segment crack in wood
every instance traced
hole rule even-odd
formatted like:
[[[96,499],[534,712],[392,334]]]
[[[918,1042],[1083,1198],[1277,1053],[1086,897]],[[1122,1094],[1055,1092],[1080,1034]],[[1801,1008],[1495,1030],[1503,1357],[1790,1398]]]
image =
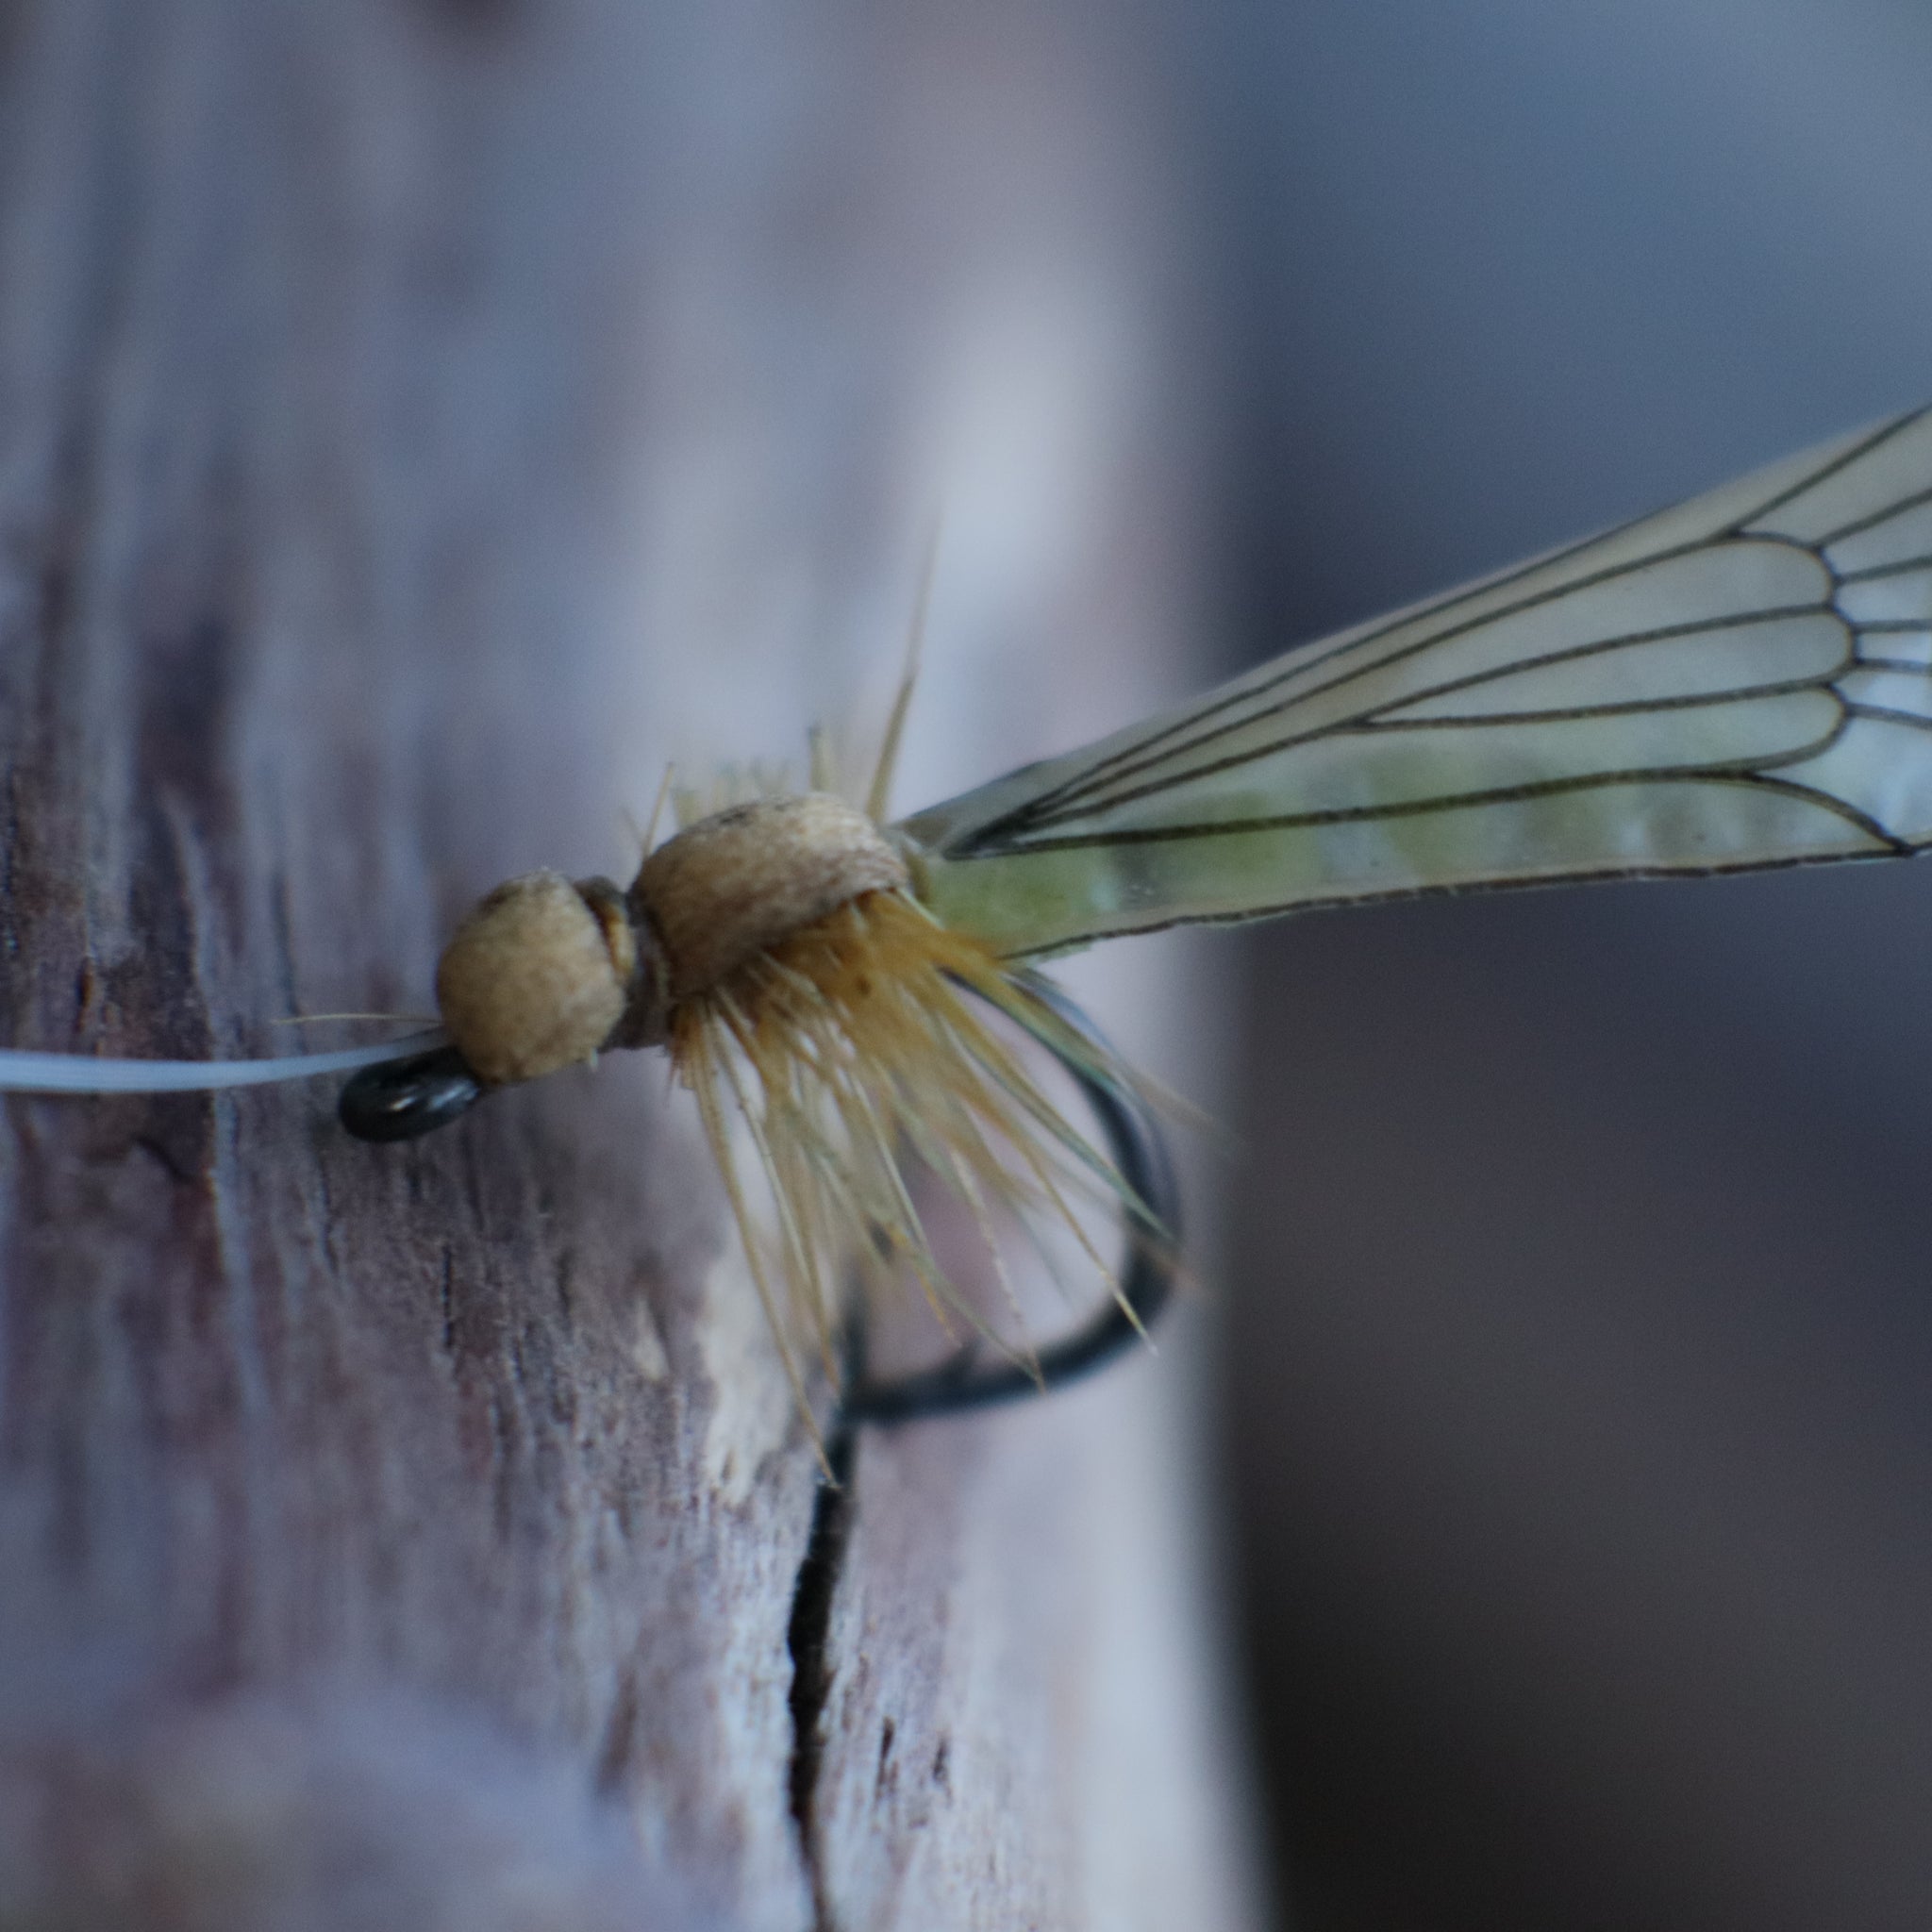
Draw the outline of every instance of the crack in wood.
[[[812,1932],[839,1932],[823,1869],[816,1807],[818,1780],[824,1754],[823,1722],[834,1674],[828,1642],[832,1608],[853,1523],[854,1501],[851,1481],[857,1432],[850,1423],[840,1422],[824,1443],[828,1471],[817,1488],[808,1546],[795,1579],[787,1643],[794,1667],[789,1703],[792,1727],[792,1746],[790,1769],[790,1803],[813,1906]]]
[[[454,1282],[455,1260],[452,1245],[446,1241],[441,1244],[441,1341],[444,1352],[453,1357],[457,1354],[457,1338]]]
[[[627,1666],[621,1674],[599,1757],[595,1788],[600,1796],[612,1799],[622,1792],[630,1774],[635,1750],[641,1703],[635,1666]]]

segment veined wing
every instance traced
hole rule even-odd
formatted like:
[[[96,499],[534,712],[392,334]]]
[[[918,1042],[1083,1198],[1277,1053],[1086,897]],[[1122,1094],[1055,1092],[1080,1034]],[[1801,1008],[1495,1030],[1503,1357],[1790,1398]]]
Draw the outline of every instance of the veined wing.
[[[1725,871],[1911,852],[1932,841],[1932,411],[1919,411],[1775,465],[1704,496],[1274,660],[1181,708],[919,813],[897,827],[939,916],[1019,956],[1184,922],[1252,919],[1315,905],[1505,884]]]

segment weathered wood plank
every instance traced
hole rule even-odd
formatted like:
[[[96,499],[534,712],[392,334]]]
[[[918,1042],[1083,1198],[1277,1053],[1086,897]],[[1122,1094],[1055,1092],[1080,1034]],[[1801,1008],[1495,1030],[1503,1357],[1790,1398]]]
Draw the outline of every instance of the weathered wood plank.
[[[18,1044],[180,1055],[268,1048],[288,1011],[420,1008],[439,940],[476,891],[530,864],[620,872],[666,757],[792,756],[805,721],[889,679],[923,525],[946,490],[949,580],[912,767],[933,791],[1124,714],[1161,681],[1186,596],[1191,470],[1168,446],[1161,158],[1108,91],[1133,55],[1091,25],[789,15],[741,21],[608,4],[65,0],[7,12],[0,195],[0,745],[6,779],[0,1023]],[[689,1119],[641,1060],[494,1100],[457,1131],[402,1150],[348,1143],[323,1091],[79,1104],[10,1099],[0,1144],[0,1920],[215,1925],[410,1924],[1163,1924],[1233,1925],[1247,1912],[1201,1623],[1185,1592],[1146,1606],[1148,1569],[1191,1571],[1176,1491],[1144,1485],[1185,1413],[1151,1363],[1051,1409],[860,1442],[848,1551],[827,1603],[818,1767],[794,1820],[792,1607],[817,1487]],[[1101,708],[1068,669],[1104,642],[1117,670]]]

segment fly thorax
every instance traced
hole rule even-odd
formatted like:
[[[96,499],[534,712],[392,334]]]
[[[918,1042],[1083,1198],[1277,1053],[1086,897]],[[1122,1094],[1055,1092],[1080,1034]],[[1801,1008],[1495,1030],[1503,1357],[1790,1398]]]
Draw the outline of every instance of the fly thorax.
[[[667,1008],[708,991],[755,957],[869,892],[904,889],[909,882],[906,862],[863,813],[830,793],[811,793],[739,805],[691,824],[649,856],[628,893],[629,902],[662,962],[662,995]]]

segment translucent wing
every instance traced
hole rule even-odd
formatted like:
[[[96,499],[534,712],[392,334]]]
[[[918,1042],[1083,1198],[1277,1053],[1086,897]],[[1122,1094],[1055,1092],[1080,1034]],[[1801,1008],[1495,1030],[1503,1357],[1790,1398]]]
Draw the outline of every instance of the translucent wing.
[[[1277,659],[1186,707],[913,816],[898,827],[939,916],[1019,956],[1183,922],[1250,919],[1314,905],[1512,883],[1724,871],[1911,852],[1932,841],[1932,411],[1921,411],[1806,454],[1668,510]]]

